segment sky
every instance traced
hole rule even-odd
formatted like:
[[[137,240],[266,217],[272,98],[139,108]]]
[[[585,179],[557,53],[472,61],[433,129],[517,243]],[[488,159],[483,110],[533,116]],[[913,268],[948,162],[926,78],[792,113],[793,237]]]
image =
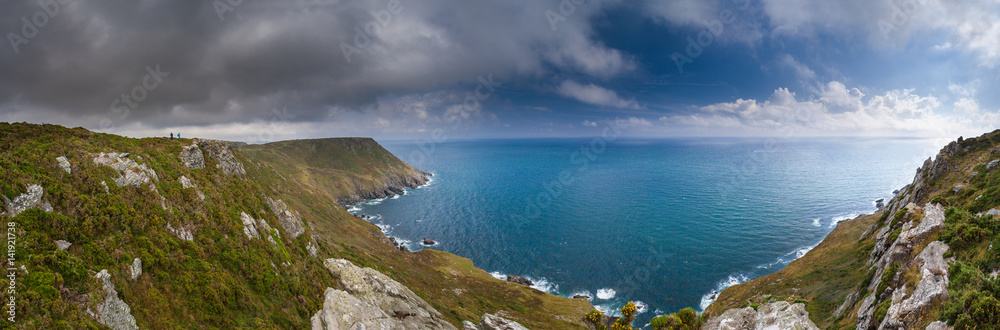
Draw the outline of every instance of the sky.
[[[0,3],[0,32],[6,37],[0,48],[0,121],[56,124],[136,137],[164,136],[177,131],[185,137],[207,137],[256,143],[299,138],[362,136],[397,140],[598,136],[609,127],[636,137],[765,136],[879,136],[948,138],[980,135],[1000,125],[1000,0],[672,0],[650,1],[577,0],[329,0],[97,1],[75,0],[6,0]]]

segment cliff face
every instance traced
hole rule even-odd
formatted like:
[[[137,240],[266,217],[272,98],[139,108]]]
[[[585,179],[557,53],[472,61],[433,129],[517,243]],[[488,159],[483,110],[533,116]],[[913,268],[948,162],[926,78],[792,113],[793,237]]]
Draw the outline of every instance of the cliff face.
[[[318,323],[320,327],[337,328],[322,310],[336,310],[346,302],[367,302],[370,308],[348,310],[378,318],[352,321],[350,325],[407,319],[432,328],[462,327],[463,321],[479,322],[487,314],[503,315],[504,321],[533,328],[583,328],[578,318],[593,307],[585,300],[558,297],[512,283],[497,280],[467,259],[439,251],[403,252],[386,243],[380,229],[346,212],[340,205],[363,198],[380,197],[426,183],[426,174],[398,160],[371,139],[334,139],[291,141],[251,147],[224,141],[156,138],[136,139],[50,125],[0,124],[0,191],[5,199],[0,221],[15,229],[15,283],[6,278],[1,285],[13,285],[17,292],[17,323],[13,326],[26,329],[110,327],[115,329],[146,328],[307,328]],[[325,259],[342,260],[366,275],[352,279],[324,264]]]
[[[262,145],[246,146],[240,149],[255,160],[258,166],[270,165],[275,172],[282,177],[299,181],[311,187],[321,188],[316,192],[326,195],[344,205],[356,203],[363,200],[389,197],[404,193],[404,189],[420,187],[428,182],[430,174],[419,170],[395,157],[371,138],[338,138],[332,139],[299,140],[276,142]]]
[[[820,327],[839,327],[865,329],[929,328],[940,329],[952,324],[963,326],[996,323],[990,320],[1000,321],[1000,308],[977,306],[985,300],[990,307],[996,296],[984,290],[1000,271],[1000,257],[992,244],[999,244],[1000,223],[989,214],[1000,214],[995,208],[1000,206],[1000,170],[996,169],[1000,152],[1000,130],[976,138],[959,140],[948,144],[934,158],[926,160],[916,172],[912,183],[902,188],[878,213],[843,222],[814,249],[779,272],[724,290],[706,312],[722,320],[739,310],[734,307],[753,306],[775,300],[804,302],[810,317]],[[962,271],[963,277],[972,276],[975,280],[954,281],[955,271]]]

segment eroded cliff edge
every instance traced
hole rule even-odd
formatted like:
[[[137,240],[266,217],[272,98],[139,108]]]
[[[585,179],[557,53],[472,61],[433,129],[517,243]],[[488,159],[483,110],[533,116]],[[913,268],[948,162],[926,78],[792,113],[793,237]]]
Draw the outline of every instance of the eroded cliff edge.
[[[1000,215],[1000,167],[1000,130],[976,138],[962,139],[947,144],[935,157],[927,159],[917,170],[911,183],[900,190],[879,212],[840,223],[818,246],[780,271],[724,290],[705,313],[714,318],[705,328],[735,328],[721,325],[737,323],[740,310],[781,302],[802,304],[809,319],[821,328],[891,329],[943,329],[955,325],[959,327],[981,324],[996,324],[1000,319],[1000,308],[994,308],[996,297],[984,288],[999,284],[1000,257],[994,247],[1000,223],[993,215]],[[739,328],[754,329],[761,327],[747,325]]]

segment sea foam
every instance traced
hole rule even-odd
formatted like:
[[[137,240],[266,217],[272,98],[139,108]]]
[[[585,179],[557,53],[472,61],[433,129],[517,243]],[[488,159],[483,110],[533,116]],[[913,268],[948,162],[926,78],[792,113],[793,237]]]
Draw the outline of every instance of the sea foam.
[[[610,288],[601,288],[603,289],[598,289],[596,294],[596,298],[604,300],[613,299],[616,295],[616,291]]]
[[[718,283],[714,291],[704,295],[701,299],[699,307],[703,311],[717,298],[718,294],[722,292],[726,288],[743,283],[750,280],[749,276],[742,274],[737,274],[735,275],[731,275],[726,279]]]

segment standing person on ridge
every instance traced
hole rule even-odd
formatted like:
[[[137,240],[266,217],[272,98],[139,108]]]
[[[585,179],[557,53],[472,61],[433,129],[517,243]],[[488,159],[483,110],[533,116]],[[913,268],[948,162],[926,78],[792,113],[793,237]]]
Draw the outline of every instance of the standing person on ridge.
[[[173,139],[174,137],[173,133],[170,133],[170,139]]]

